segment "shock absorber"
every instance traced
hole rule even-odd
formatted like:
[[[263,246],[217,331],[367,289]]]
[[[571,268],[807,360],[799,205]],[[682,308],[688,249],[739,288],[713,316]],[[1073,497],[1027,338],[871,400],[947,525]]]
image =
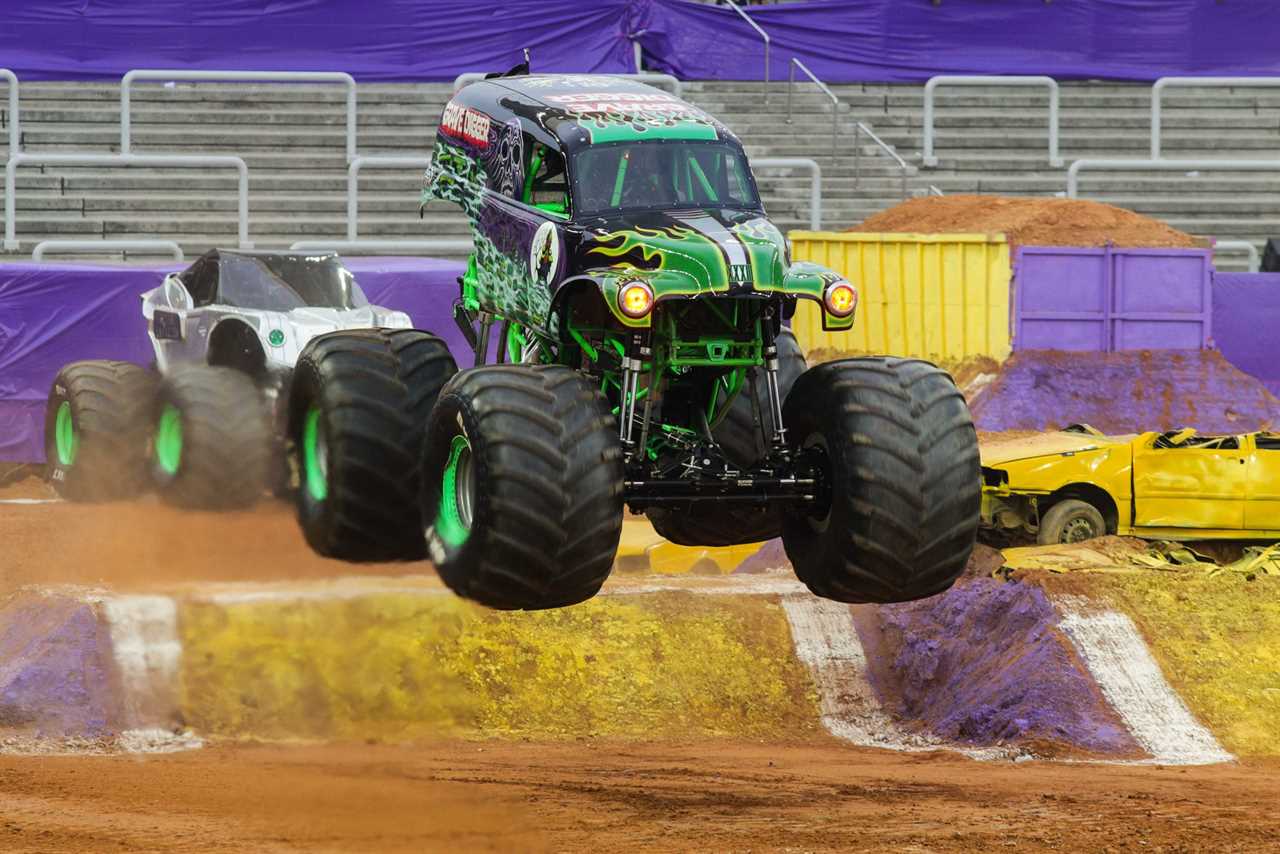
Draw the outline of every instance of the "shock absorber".
[[[770,306],[765,312],[762,321],[763,356],[765,365],[766,390],[774,427],[771,442],[774,450],[785,454],[787,448],[786,429],[783,423],[781,394],[778,377],[779,373],[779,363],[774,324],[774,307]]]
[[[634,433],[634,424],[640,377],[646,358],[650,358],[652,354],[645,335],[639,332],[631,334],[626,352],[621,361],[621,395],[619,407],[619,435],[625,452],[628,456],[635,450]]]

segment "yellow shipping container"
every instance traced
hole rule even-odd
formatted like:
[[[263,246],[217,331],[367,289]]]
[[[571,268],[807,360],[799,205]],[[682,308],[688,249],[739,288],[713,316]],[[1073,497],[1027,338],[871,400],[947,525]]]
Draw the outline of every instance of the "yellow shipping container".
[[[1001,361],[1011,353],[1010,296],[1011,267],[1009,246],[1003,234],[939,234],[823,232],[792,231],[793,259],[810,261],[830,267],[844,275],[860,291],[855,325],[848,331],[823,332],[817,304],[803,300],[791,325],[805,353],[818,347],[842,352],[909,356],[950,363],[972,356],[986,356]]]

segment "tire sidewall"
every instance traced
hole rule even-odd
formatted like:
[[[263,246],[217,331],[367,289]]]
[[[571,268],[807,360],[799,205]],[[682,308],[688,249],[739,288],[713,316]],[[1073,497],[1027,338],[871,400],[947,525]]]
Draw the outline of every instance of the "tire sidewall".
[[[52,384],[46,408],[44,438],[44,447],[49,481],[59,495],[64,496],[75,491],[75,460],[69,465],[62,464],[57,453],[56,426],[57,414],[63,403],[70,404],[73,427],[79,432],[80,414],[63,372],[59,372]]]
[[[319,409],[319,428],[327,436],[334,436],[333,407],[325,405],[323,398],[323,381],[313,363],[305,359],[298,366],[293,376],[289,399],[289,438],[287,449],[291,457],[291,468],[299,473],[299,485],[293,495],[298,519],[308,542],[322,553],[326,553],[323,545],[316,540],[334,525],[334,508],[332,479],[327,485],[327,493],[325,499],[315,499],[306,483],[305,443],[302,436],[308,412],[313,406]],[[325,442],[326,468],[332,478],[334,467],[331,443]]]
[[[480,544],[484,539],[490,516],[491,498],[488,488],[492,482],[487,464],[487,444],[476,415],[465,396],[453,392],[453,380],[443,388],[429,419],[423,448],[421,489],[424,533],[428,557],[433,563],[442,579],[455,590],[465,590],[472,566],[479,561]],[[443,491],[443,475],[450,456],[453,438],[464,435],[469,445],[473,471],[472,476],[476,485],[471,527],[465,541],[458,545],[450,545],[437,532],[437,522]]]

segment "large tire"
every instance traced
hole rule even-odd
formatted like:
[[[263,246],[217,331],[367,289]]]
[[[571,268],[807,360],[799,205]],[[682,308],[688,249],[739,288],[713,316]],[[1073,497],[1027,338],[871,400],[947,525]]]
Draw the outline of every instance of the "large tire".
[[[750,384],[745,381],[742,388],[719,423],[713,427],[712,434],[732,463],[744,469],[754,466],[768,451],[767,437],[772,436],[774,425],[765,382],[765,371],[761,368],[754,368],[749,370],[756,378],[755,388],[761,426],[757,426],[751,400]],[[778,380],[780,395],[784,403],[796,382],[806,369],[806,363],[802,352],[791,330],[785,329],[776,338],[779,362]],[[727,519],[724,524],[733,524]],[[778,535],[774,533],[764,539]]]
[[[272,434],[265,400],[251,377],[230,367],[190,366],[179,369],[164,377],[157,392],[152,450],[152,473],[157,491],[165,501],[178,506],[197,509],[231,510],[253,506],[265,490]]]
[[[422,508],[428,523],[428,548],[440,577],[458,594],[494,608],[532,610],[573,605],[595,595],[611,570],[620,537],[623,513],[623,464],[616,422],[597,387],[581,374],[563,366],[499,365],[463,371],[444,389],[429,422],[424,450]]]
[[[783,415],[797,452],[812,459],[821,473],[827,499],[816,512],[787,511],[782,542],[799,578],[818,596],[849,603],[910,601],[945,591],[962,573],[974,545],[980,516],[980,469],[977,439],[968,408],[950,376],[928,362],[890,358],[859,358],[826,363],[810,369],[797,382]]]
[[[1040,521],[1037,537],[1038,544],[1043,545],[1076,543],[1103,536],[1107,533],[1107,525],[1101,512],[1092,505],[1084,501],[1075,499],[1066,499],[1055,504],[1048,510]]]
[[[105,501],[132,498],[148,487],[147,447],[157,377],[153,372],[128,362],[95,360],[76,362],[63,367],[54,380],[46,407],[45,448],[50,482],[61,497],[73,501]]]
[[[445,341],[422,331],[369,329],[331,333],[311,340],[300,356],[293,375],[289,403],[290,445],[300,482],[295,494],[299,521],[308,544],[321,555],[356,562],[418,560],[426,556],[419,504],[419,465],[425,425],[441,388],[458,370]]]
[[[781,510],[775,505],[760,506],[702,501],[689,503],[679,508],[649,508],[645,512],[655,530],[660,536],[677,545],[719,547],[765,541],[780,536],[782,520]]]

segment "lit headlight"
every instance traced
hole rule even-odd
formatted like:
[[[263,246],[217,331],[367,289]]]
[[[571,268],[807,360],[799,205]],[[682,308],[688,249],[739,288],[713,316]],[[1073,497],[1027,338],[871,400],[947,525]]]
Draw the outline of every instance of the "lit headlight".
[[[828,286],[824,292],[823,301],[828,312],[837,317],[843,318],[852,315],[856,308],[858,299],[856,289],[849,283],[845,281],[837,281]]]
[[[617,300],[619,309],[629,318],[637,319],[647,316],[652,310],[654,303],[654,294],[649,285],[641,281],[631,281],[625,283],[619,290]]]

